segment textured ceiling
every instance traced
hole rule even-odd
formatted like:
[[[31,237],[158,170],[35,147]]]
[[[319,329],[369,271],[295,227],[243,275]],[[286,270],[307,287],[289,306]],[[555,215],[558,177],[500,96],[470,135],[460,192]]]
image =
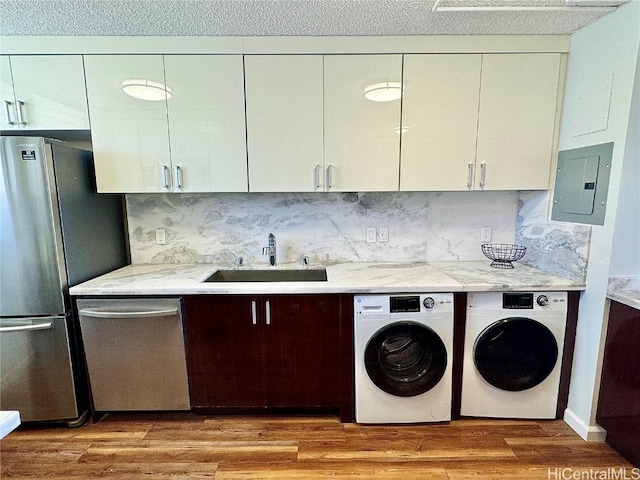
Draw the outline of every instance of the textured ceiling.
[[[0,0],[0,35],[93,36],[327,36],[486,34],[570,34],[609,12],[577,7],[569,11],[485,11],[471,12],[431,11],[435,0]],[[497,6],[506,5],[565,6],[565,0],[472,0],[441,0],[440,6]],[[589,3],[595,0],[569,0],[574,2]]]

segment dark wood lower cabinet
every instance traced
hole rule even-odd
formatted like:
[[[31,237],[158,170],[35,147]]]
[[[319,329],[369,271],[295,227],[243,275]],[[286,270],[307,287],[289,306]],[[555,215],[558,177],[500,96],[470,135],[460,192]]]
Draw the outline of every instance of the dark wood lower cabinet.
[[[596,420],[607,432],[606,441],[637,467],[640,467],[640,310],[615,302],[611,302],[607,335],[604,356],[600,390]]]
[[[185,297],[184,306],[187,357],[191,404],[194,409],[246,408],[339,409],[342,421],[352,422],[353,410],[353,297],[348,295],[208,295]]]

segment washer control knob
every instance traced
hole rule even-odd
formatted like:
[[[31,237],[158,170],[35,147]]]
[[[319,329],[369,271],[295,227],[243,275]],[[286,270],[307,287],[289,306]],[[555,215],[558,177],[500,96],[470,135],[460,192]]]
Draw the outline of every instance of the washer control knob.
[[[537,304],[540,306],[547,306],[549,302],[549,300],[547,296],[545,295],[539,295],[536,300]]]
[[[425,308],[430,309],[434,307],[435,306],[435,302],[433,298],[431,297],[427,297],[423,300],[423,304]]]

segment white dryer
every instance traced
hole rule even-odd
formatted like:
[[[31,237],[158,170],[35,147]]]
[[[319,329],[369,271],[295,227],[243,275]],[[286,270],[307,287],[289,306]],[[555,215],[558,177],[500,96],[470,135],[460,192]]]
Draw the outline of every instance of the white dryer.
[[[355,296],[354,300],[355,322],[354,327],[355,349],[355,417],[357,423],[409,423],[446,421],[451,419],[453,327],[453,295],[442,293],[430,294],[382,295]]]
[[[513,293],[486,292],[469,294],[467,303],[461,399],[461,416],[509,418],[555,418],[558,400],[560,377],[567,313],[567,292],[537,292]]]

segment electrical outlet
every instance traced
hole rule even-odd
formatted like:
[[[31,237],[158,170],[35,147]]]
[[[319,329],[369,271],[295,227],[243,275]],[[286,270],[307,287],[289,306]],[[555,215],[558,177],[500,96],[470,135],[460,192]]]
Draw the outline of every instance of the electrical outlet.
[[[483,226],[481,230],[481,242],[483,243],[487,243],[491,241],[491,237],[492,229],[490,226]]]
[[[387,227],[380,227],[378,233],[378,241],[382,243],[385,243],[389,241],[389,228]]]
[[[157,228],[155,231],[156,240],[156,244],[159,245],[166,245],[167,241],[166,240],[166,229],[164,228]]]
[[[366,232],[366,242],[369,243],[376,243],[376,228],[374,227],[367,227]]]

